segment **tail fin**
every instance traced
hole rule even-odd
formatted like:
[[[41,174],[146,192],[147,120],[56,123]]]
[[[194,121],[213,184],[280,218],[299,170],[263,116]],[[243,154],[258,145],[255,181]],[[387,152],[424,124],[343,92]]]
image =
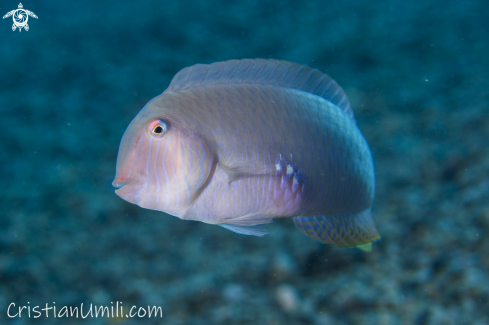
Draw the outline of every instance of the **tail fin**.
[[[327,244],[331,244],[342,247],[355,246],[362,245],[380,239],[380,235],[376,229],[371,216],[370,208],[361,212],[341,215],[316,217],[294,217],[295,226],[308,236]]]

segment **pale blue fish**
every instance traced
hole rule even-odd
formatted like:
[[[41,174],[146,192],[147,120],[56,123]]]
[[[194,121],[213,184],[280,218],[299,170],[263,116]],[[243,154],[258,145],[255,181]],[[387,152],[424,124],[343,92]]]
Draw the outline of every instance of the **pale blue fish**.
[[[145,208],[162,211],[185,220],[195,220],[221,226],[240,234],[261,236],[267,231],[259,226],[270,222],[275,218],[293,217],[296,227],[309,236],[322,242],[339,246],[356,246],[369,243],[380,238],[370,214],[375,186],[373,162],[369,147],[357,126],[347,96],[337,83],[327,75],[311,68],[282,61],[256,59],[258,60],[235,60],[204,65],[198,64],[180,71],[173,79],[168,89],[150,101],[132,121],[125,132],[120,145],[117,163],[117,173],[113,184],[117,189],[115,193],[125,200]]]

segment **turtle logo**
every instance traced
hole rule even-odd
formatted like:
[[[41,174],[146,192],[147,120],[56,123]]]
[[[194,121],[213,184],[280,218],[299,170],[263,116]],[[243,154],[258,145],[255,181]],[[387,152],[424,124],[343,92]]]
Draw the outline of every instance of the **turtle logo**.
[[[11,16],[13,17],[13,20],[12,31],[14,31],[18,28],[20,33],[23,27],[27,32],[29,29],[29,27],[27,23],[28,21],[28,16],[30,16],[37,19],[38,18],[33,12],[23,9],[23,6],[20,2],[17,9],[9,12],[3,16],[3,19],[7,18]]]

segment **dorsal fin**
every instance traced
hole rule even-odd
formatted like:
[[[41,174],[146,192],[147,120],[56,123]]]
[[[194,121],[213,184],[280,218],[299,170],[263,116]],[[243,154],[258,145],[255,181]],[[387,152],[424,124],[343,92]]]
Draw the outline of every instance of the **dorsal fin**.
[[[329,76],[309,67],[304,66],[284,61],[257,59],[246,59],[242,60],[235,60],[213,63],[208,65],[198,64],[183,69],[176,74],[172,80],[168,90],[173,91],[177,91],[212,84],[255,84],[272,85],[305,91],[321,97],[329,101],[347,113],[350,118],[354,120],[354,115],[347,97],[342,88]]]

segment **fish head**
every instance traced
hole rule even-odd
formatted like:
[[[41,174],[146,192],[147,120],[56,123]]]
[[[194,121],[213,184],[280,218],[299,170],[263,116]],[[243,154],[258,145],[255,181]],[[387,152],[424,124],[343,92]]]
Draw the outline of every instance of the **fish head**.
[[[144,208],[162,211],[181,218],[185,218],[185,211],[195,200],[209,180],[212,172],[215,168],[215,159],[208,143],[201,134],[187,127],[171,115],[171,110],[160,103],[154,101],[147,104],[128,126],[122,138],[117,159],[116,176],[112,184],[116,189],[115,193],[123,199]]]

